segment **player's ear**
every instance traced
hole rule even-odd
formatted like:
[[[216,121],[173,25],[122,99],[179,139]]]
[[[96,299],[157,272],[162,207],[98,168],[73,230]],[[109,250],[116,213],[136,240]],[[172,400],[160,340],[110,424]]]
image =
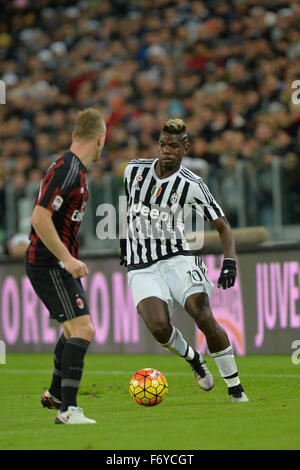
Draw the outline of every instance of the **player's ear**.
[[[191,145],[189,141],[187,139],[186,142],[184,144],[184,155],[187,155],[188,153],[191,149]]]
[[[105,133],[101,133],[100,135],[99,133],[98,141],[98,145],[102,145],[100,144],[104,145],[106,135]]]
[[[72,143],[75,139],[75,131],[73,131],[72,134]]]

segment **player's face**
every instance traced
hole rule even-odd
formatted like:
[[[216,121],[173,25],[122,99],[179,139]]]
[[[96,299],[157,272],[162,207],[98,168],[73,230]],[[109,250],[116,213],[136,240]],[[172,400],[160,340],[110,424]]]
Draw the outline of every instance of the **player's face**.
[[[182,136],[175,134],[169,134],[162,131],[158,144],[159,149],[158,151],[158,155],[161,165],[166,168],[170,169],[177,168],[181,163],[182,158],[187,152],[188,148],[188,144],[184,144],[182,141]]]

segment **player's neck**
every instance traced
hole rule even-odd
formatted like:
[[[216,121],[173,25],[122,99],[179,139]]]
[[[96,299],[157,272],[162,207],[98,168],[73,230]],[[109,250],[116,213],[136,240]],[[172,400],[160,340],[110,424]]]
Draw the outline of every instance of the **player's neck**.
[[[93,156],[91,156],[91,152],[89,148],[85,147],[80,143],[78,142],[73,142],[70,148],[70,151],[74,153],[76,156],[87,169],[90,164],[91,164],[93,160]]]
[[[155,174],[156,174],[159,179],[163,179],[167,178],[178,171],[180,167],[181,163],[180,162],[173,168],[167,168],[164,166],[160,160],[158,160],[154,167]]]

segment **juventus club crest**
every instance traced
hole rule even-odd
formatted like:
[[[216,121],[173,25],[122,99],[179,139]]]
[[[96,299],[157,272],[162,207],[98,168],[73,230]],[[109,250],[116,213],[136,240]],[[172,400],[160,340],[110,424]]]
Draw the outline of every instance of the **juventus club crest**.
[[[170,201],[172,205],[177,203],[179,200],[180,194],[179,194],[175,192],[175,194],[174,192],[170,198]]]

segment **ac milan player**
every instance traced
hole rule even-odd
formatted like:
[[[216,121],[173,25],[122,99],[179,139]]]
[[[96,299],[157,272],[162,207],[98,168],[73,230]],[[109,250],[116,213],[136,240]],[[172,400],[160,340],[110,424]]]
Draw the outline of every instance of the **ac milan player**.
[[[78,113],[75,120],[71,147],[51,165],[41,183],[31,219],[32,228],[26,258],[26,271],[35,291],[50,312],[50,317],[60,322],[64,332],[57,342],[54,353],[54,367],[51,385],[41,398],[41,402],[44,407],[59,409],[55,422],[69,424],[95,423],[95,421],[85,417],[81,408],[77,407],[77,396],[84,365],[84,357],[90,343],[94,337],[94,328],[89,315],[89,310],[80,279],[89,273],[85,263],[78,259],[78,247],[77,234],[88,198],[86,179],[87,166],[99,159],[105,142],[106,126],[102,116],[96,109],[88,108]]]

